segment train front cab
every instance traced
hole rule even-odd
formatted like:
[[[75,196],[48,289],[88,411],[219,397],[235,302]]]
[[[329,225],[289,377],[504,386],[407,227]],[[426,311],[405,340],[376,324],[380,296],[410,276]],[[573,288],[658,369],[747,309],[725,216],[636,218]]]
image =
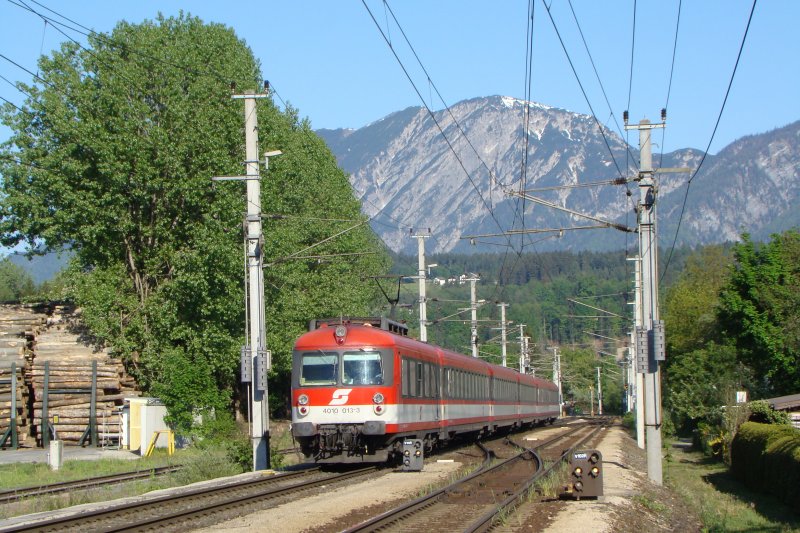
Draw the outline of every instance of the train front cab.
[[[386,448],[387,428],[396,416],[396,411],[393,407],[397,400],[394,388],[396,381],[395,351],[391,345],[380,345],[379,339],[384,336],[361,331],[366,328],[348,328],[341,343],[333,342],[333,328],[322,328],[303,337],[294,348],[292,375],[292,432],[306,458],[320,463],[331,462],[385,462],[388,456]]]

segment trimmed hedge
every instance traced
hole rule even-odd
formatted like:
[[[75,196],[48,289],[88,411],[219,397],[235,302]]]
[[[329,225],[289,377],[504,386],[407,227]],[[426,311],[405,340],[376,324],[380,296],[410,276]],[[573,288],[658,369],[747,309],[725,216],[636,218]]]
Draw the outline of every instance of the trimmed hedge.
[[[731,471],[735,477],[745,483],[748,487],[758,491],[773,494],[795,509],[800,509],[800,435],[800,431],[788,425],[763,424],[754,422],[747,422],[741,425],[731,445]]]

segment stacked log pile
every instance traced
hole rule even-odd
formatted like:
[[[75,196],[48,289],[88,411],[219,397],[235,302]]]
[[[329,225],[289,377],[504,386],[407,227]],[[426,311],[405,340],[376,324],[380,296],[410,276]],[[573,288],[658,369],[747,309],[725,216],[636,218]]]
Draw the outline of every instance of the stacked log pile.
[[[44,392],[44,362],[49,362],[49,390],[64,393],[48,393],[48,417],[51,422],[58,417],[55,427],[58,437],[70,445],[78,441],[89,424],[91,395],[80,391],[91,389],[92,375],[92,360],[97,362],[96,424],[101,438],[104,432],[118,432],[120,414],[117,408],[123,405],[123,398],[138,396],[133,378],[126,373],[121,363],[110,358],[107,349],[95,342],[80,320],[80,311],[68,306],[42,306],[0,305],[0,369],[9,369],[14,362],[18,369],[18,426],[21,445],[30,436],[41,442],[41,421]],[[0,437],[10,423],[10,385],[0,385]],[[0,371],[0,383],[8,378]]]
[[[15,369],[16,377],[16,409],[12,414],[12,386],[11,382],[12,374],[11,368],[0,368],[0,437],[3,436],[10,426],[12,416],[16,417],[19,441],[22,442],[28,437],[29,431],[27,424],[26,409],[28,396],[24,381],[22,366]],[[5,444],[10,445],[10,441]]]
[[[45,326],[47,317],[33,306],[13,305],[1,305],[0,310],[0,368],[10,368],[14,362],[21,369],[31,357],[30,344],[36,330]]]
[[[80,361],[62,362],[50,361],[48,381],[48,418],[53,424],[59,439],[68,444],[77,444],[89,424],[90,416],[92,378],[92,361]],[[117,432],[120,424],[120,415],[118,407],[122,405],[124,398],[138,395],[131,386],[120,363],[108,359],[97,362],[96,395],[96,425],[99,434]],[[31,388],[34,392],[33,411],[33,424],[40,432],[44,400],[45,363],[36,361],[31,367],[29,378]]]
[[[34,330],[33,349],[35,360],[38,364],[44,361],[64,362],[73,361],[83,362],[95,360],[100,361],[108,359],[108,350],[92,339],[91,335],[80,320],[81,311],[68,306],[57,305],[52,308],[44,324]]]

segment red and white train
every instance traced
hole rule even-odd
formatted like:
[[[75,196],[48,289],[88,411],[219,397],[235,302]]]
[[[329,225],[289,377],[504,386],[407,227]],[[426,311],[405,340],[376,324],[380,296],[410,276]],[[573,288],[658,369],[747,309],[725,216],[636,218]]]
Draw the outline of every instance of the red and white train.
[[[405,325],[382,318],[312,320],[309,331],[297,340],[294,348],[292,374],[292,432],[306,458],[321,463],[366,462],[383,462],[400,454],[404,439],[421,439],[426,451],[457,437],[474,437],[523,426],[552,422],[559,416],[558,390],[554,383],[409,338]]]

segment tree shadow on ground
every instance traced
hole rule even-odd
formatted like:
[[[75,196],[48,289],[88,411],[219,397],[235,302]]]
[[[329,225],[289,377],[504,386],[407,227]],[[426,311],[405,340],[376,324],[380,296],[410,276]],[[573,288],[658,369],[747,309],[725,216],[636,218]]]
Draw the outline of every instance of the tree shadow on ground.
[[[714,486],[716,490],[747,504],[760,515],[772,522],[781,524],[775,528],[759,529],[759,531],[777,531],[800,530],[800,510],[793,511],[791,507],[779,501],[777,497],[752,491],[736,479],[728,472],[717,472],[704,475],[703,480]],[[797,490],[793,487],[787,487],[787,490]]]

